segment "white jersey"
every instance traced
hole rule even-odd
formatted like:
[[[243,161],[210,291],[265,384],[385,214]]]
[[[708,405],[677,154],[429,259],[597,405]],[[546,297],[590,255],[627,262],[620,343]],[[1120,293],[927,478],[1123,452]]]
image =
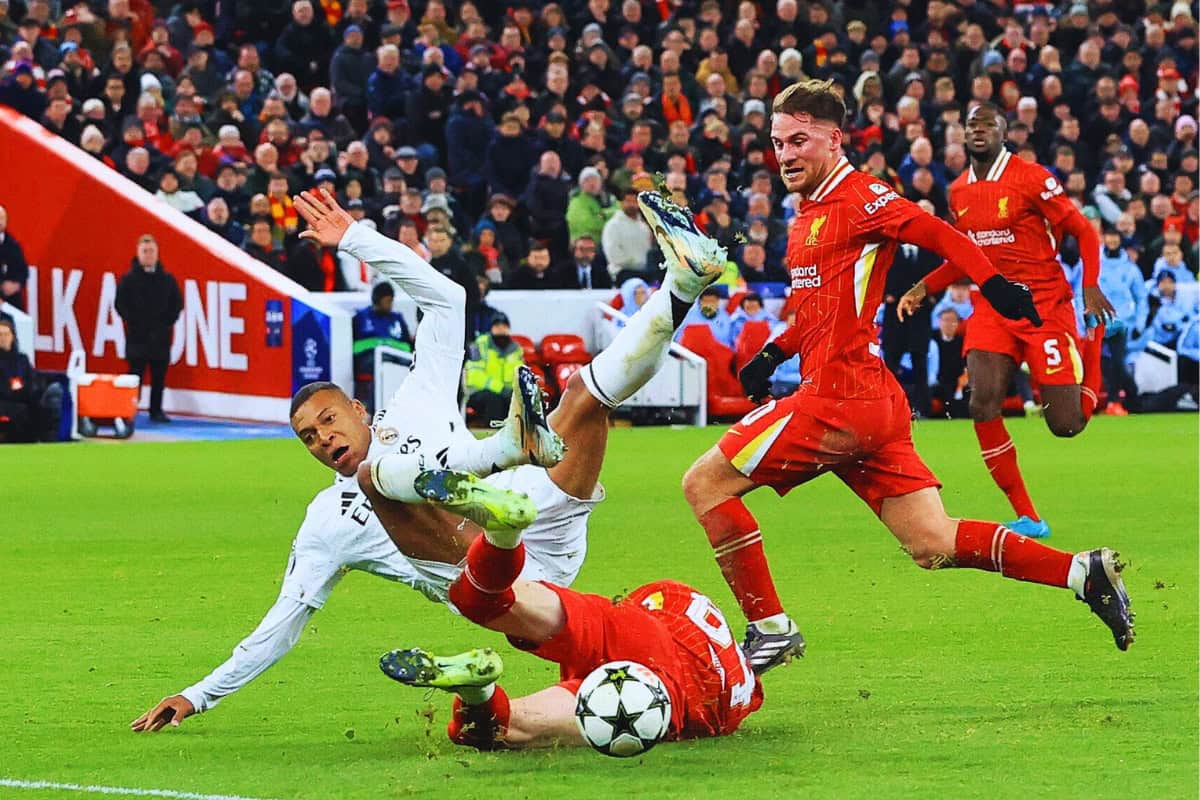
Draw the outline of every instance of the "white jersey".
[[[284,656],[295,645],[309,618],[325,601],[347,570],[360,570],[410,586],[436,602],[447,603],[449,586],[462,570],[460,565],[406,558],[396,548],[354,477],[335,476],[333,484],[319,492],[309,505],[293,544],[278,598],[254,632],[236,646],[230,658],[202,680],[181,692],[199,712],[208,710],[223,697],[244,686]],[[415,337],[415,366],[385,408],[376,415],[368,458],[372,460],[390,452],[423,456],[430,468],[453,466],[447,459],[452,445],[475,441],[458,411],[457,398],[463,359],[464,303],[462,290],[400,244],[356,223],[343,238],[339,248],[381,270],[417,300],[423,315]],[[600,487],[592,498],[577,499],[563,493],[539,467],[523,467],[493,475],[486,480],[530,495],[539,510],[537,520],[524,533],[528,563],[522,577],[569,586],[577,574],[586,552],[586,520],[593,506],[604,497]]]

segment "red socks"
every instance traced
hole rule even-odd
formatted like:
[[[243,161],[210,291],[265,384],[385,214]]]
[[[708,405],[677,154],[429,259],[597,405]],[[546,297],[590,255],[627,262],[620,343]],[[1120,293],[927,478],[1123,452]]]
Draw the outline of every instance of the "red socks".
[[[954,556],[956,566],[999,572],[1004,577],[1059,587],[1066,587],[1073,554],[1050,548],[1036,541],[1015,533],[997,523],[963,519],[958,522]]]
[[[761,532],[755,519],[740,498],[730,498],[702,515],[699,520],[706,532],[722,572],[748,621],[754,622],[783,612],[763,550]]]
[[[502,745],[510,718],[510,704],[508,696],[500,686],[496,684],[492,697],[486,702],[476,705],[465,704],[459,697],[455,697],[451,717],[447,730],[449,738],[456,744],[473,747],[480,750],[493,750]]]
[[[1090,420],[1098,403],[1102,379],[1101,358],[1105,329],[1105,325],[1100,325],[1092,331],[1093,335],[1091,339],[1084,337],[1083,342],[1083,379],[1081,387],[1081,402],[1082,410],[1085,421]]]
[[[515,595],[511,586],[520,574],[525,562],[524,543],[519,543],[513,550],[498,547],[487,540],[484,535],[479,535],[468,549],[465,567],[460,575],[450,586],[449,599],[465,617],[479,624],[484,625],[507,612],[515,602]]]
[[[1002,417],[998,417],[988,421],[975,423],[974,427],[981,449],[983,458],[996,484],[1005,493],[1018,516],[1026,516],[1036,521],[1040,519],[1029,496],[1019,469],[1015,446],[1005,428]]]

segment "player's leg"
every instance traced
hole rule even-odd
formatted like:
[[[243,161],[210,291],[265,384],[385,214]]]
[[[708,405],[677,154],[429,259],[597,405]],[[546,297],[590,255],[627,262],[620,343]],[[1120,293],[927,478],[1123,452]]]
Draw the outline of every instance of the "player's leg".
[[[1024,359],[1030,366],[1031,377],[1040,385],[1045,419],[1048,427],[1055,436],[1067,438],[1075,436],[1085,428],[1090,415],[1086,411],[1085,399],[1087,395],[1082,386],[1087,380],[1085,360],[1079,351],[1074,310],[1068,302],[1043,311],[1043,325],[1024,336]]]
[[[928,569],[957,567],[996,572],[1013,579],[1070,589],[1096,613],[1112,631],[1117,648],[1127,650],[1134,638],[1133,617],[1128,596],[1119,575],[1122,565],[1116,560],[1117,554],[1106,548],[1073,554],[1051,548],[994,522],[951,518],[946,514],[937,488],[928,487],[906,494],[882,499],[876,513],[918,565]]]
[[[749,623],[743,648],[754,671],[760,674],[804,652],[804,640],[795,622],[785,613],[766,559],[760,526],[741,498],[759,485],[757,471],[780,467],[779,479],[797,485],[817,473],[803,474],[802,469],[812,460],[804,450],[804,438],[784,432],[798,412],[791,403],[771,402],[745,417],[725,434],[717,445],[701,456],[686,472],[683,479],[684,496],[706,534],[723,575]],[[782,442],[794,437],[796,450],[787,449]],[[790,462],[795,465],[786,478],[781,474]]]
[[[1005,426],[1001,413],[1007,389],[1017,365],[1015,359],[1009,354],[972,348],[967,355],[967,367],[971,390],[969,406],[984,462],[997,486],[1004,492],[1019,518],[1010,525],[1021,533],[1038,538],[1049,535],[1049,527],[1040,518],[1026,488],[1018,463],[1016,448]]]

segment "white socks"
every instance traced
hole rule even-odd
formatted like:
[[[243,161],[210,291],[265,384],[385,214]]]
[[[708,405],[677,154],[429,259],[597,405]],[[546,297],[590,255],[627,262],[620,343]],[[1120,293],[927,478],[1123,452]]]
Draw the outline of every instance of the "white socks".
[[[788,616],[784,613],[780,613],[763,619],[751,622],[760,633],[773,634],[787,634],[792,632],[794,625]]]
[[[390,453],[373,460],[370,470],[372,482],[377,490],[387,498],[408,503],[424,503],[424,498],[417,494],[413,486],[415,479],[425,470],[420,456]]]
[[[589,391],[605,406],[615,408],[635,393],[655,375],[665,359],[674,331],[670,282],[665,282],[628,321],[609,346],[579,372]]]
[[[1067,578],[1067,584],[1068,588],[1072,589],[1080,599],[1084,599],[1084,591],[1087,575],[1088,553],[1084,553],[1076,554],[1072,559]]]
[[[456,442],[450,446],[447,455],[448,468],[469,472],[481,477],[485,477],[499,471],[527,464],[528,459],[508,431],[503,427],[483,438],[468,442]]]
[[[481,705],[488,702],[494,694],[496,683],[491,683],[481,687],[457,687],[454,692],[461,700],[466,705]]]

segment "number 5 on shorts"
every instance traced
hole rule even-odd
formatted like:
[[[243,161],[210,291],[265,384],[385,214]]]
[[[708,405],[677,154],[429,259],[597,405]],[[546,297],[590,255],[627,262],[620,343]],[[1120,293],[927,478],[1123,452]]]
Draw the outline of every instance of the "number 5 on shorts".
[[[1063,363],[1063,358],[1057,341],[1053,339],[1048,339],[1043,342],[1043,347],[1046,358],[1046,366],[1051,367],[1057,367]]]

